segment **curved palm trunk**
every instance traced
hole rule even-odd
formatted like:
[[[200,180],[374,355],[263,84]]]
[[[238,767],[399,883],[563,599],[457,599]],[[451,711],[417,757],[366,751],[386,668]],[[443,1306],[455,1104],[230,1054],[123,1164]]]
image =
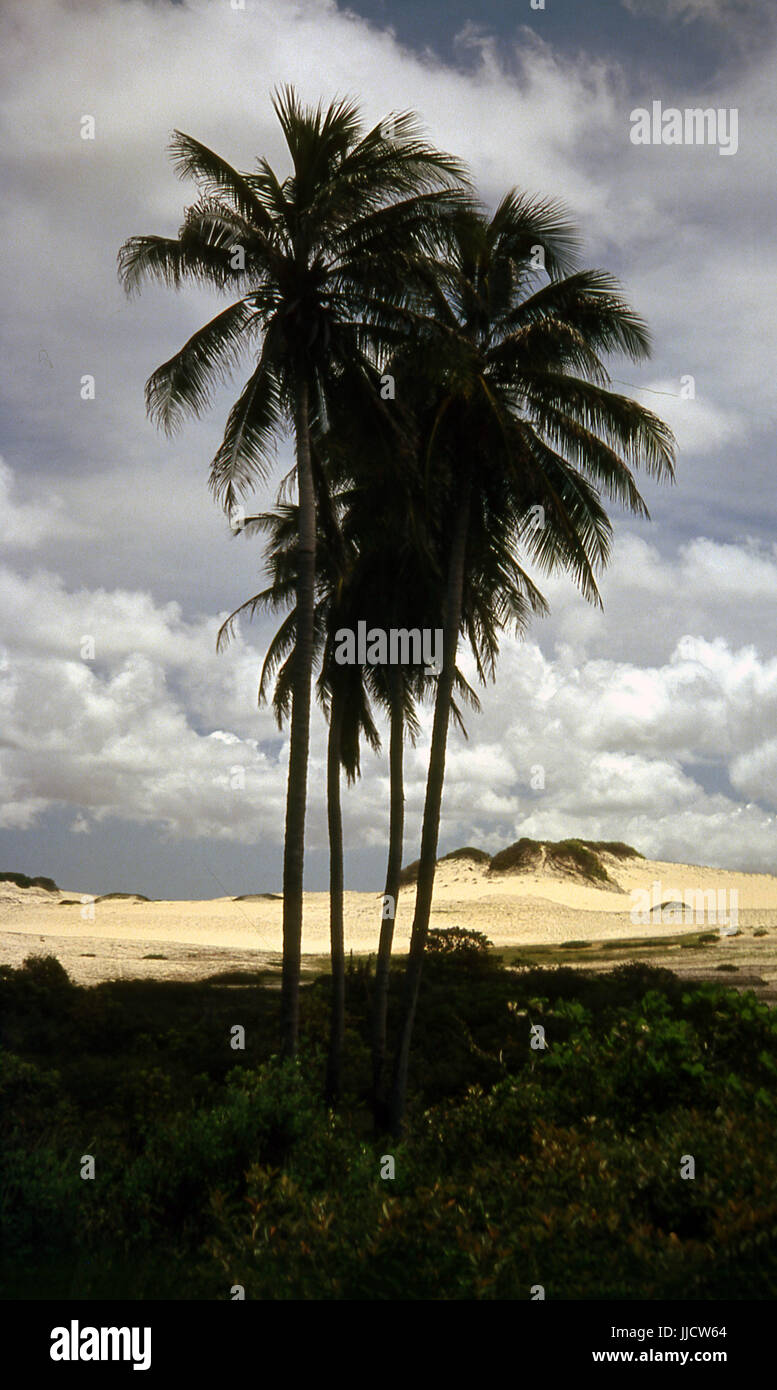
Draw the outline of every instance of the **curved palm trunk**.
[[[469,474],[464,480],[452,543],[446,592],[443,667],[438,681],[426,791],[415,910],[404,984],[402,1012],[395,1062],[390,1107],[391,1134],[397,1139],[401,1136],[406,1103],[409,1057],[431,909],[436,865],[448,731],[462,604],[471,486]]]
[[[343,911],[343,843],[341,801],[341,753],[342,701],[335,691],[332,696],[327,758],[327,792],[330,857],[330,925],[332,988],[330,1039],[326,1081],[326,1099],[328,1104],[335,1106],[340,1098],[342,1080],[342,1063],[345,1020],[345,961]]]
[[[404,825],[403,757],[404,717],[402,694],[403,677],[399,666],[390,667],[391,685],[390,728],[390,813],[389,846],[376,972],[372,1026],[373,1108],[375,1131],[382,1134],[388,1128],[389,1112],[386,1090],[386,1037],[390,964],[394,930],[396,906],[399,894]]]
[[[313,662],[316,512],[312,472],[309,417],[309,387],[304,377],[298,387],[295,405],[295,423],[298,478],[298,567],[296,591],[296,626],[283,873],[283,957],[281,1003],[281,1051],[285,1057],[295,1057],[298,1045],[304,843],[312,672]]]

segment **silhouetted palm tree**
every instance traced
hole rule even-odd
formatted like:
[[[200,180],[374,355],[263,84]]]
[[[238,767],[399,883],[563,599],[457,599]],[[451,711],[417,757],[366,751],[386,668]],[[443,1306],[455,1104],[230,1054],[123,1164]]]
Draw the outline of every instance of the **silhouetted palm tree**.
[[[572,271],[576,236],[556,204],[530,200],[514,192],[506,196],[492,217],[472,212],[460,220],[456,250],[429,283],[430,304],[437,330],[425,348],[428,395],[419,430],[430,489],[435,498],[446,578],[443,668],[437,686],[414,915],[391,1097],[391,1130],[401,1133],[406,1103],[409,1055],[433,894],[451,695],[461,626],[501,625],[504,618],[524,622],[534,602],[529,591],[509,593],[500,572],[521,550],[543,570],[569,570],[587,599],[599,602],[595,574],[608,560],[611,528],[599,491],[640,515],[648,515],[630,468],[641,464],[656,478],[673,477],[673,438],[666,425],[634,401],[611,392],[601,355],[618,350],[637,360],[649,354],[649,337],[644,322],[627,307],[613,278],[601,271]],[[479,568],[483,582],[477,599],[470,580]],[[537,287],[543,258],[551,282]]]
[[[461,200],[463,173],[460,164],[423,142],[412,114],[397,114],[364,134],[355,104],[339,100],[326,108],[304,108],[291,87],[275,95],[274,102],[293,168],[281,179],[263,158],[253,172],[242,173],[191,136],[175,131],[171,149],[179,175],[197,180],[202,196],[187,210],[177,238],[135,235],[119,252],[119,273],[129,293],[153,277],[177,289],[186,280],[217,286],[240,297],[191,337],[178,353],[154,372],[146,386],[148,414],[170,432],[187,412],[197,415],[209,404],[214,388],[237,366],[243,349],[254,349],[253,371],[228,417],[224,438],[211,466],[211,488],[229,511],[270,470],[270,447],[283,426],[294,425],[299,506],[295,644],[283,880],[282,1050],[294,1056],[298,1037],[304,843],[313,645],[316,519],[311,453],[314,422],[324,420],[329,383],[340,374],[358,378],[365,353],[375,355],[397,338],[400,309],[411,293],[417,269],[433,254],[450,208]]]
[[[313,474],[319,490],[316,589],[314,611],[314,662],[321,661],[317,695],[330,720],[327,747],[327,810],[330,856],[330,943],[332,974],[332,1002],[325,1099],[333,1106],[339,1100],[342,1084],[342,1058],[345,1020],[344,879],[340,768],[344,767],[349,783],[360,775],[360,741],[363,736],[374,751],[380,750],[380,738],[374,722],[360,666],[338,665],[334,658],[334,635],[337,629],[350,621],[348,577],[353,567],[353,555],[337,521],[337,501],[326,491],[320,469]],[[275,677],[272,702],[280,728],[292,709],[294,653],[297,621],[296,596],[298,523],[296,506],[285,505],[272,512],[246,518],[243,529],[269,535],[265,560],[271,576],[271,585],[238,607],[222,624],[216,641],[219,649],[225,646],[241,613],[251,618],[261,611],[288,612],[272,639],[262,667],[259,689],[260,704],[269,698],[271,679]]]
[[[327,475],[343,489],[342,529],[355,559],[348,580],[352,608],[351,631],[359,620],[384,631],[440,630],[444,581],[429,533],[430,501],[418,463],[416,432],[414,349],[406,346],[385,363],[385,376],[373,379],[372,390],[358,394],[333,392],[326,442]],[[374,704],[386,710],[389,723],[389,841],[372,1006],[373,1109],[376,1131],[385,1132],[389,1119],[386,1081],[387,1023],[391,955],[399,894],[404,835],[404,743],[406,734],[414,743],[419,731],[417,705],[436,690],[436,675],[423,664],[401,661],[364,668],[364,680]],[[478,697],[457,666],[453,684],[459,699],[478,710]],[[479,675],[489,654],[481,644],[482,632],[472,629]],[[393,382],[394,393],[390,407],[383,404],[381,382]],[[462,732],[466,732],[459,705],[452,699],[451,712]],[[415,332],[424,333],[424,322],[415,316]]]
[[[376,752],[381,748],[370,706],[386,709],[390,727],[390,818],[388,859],[373,1002],[373,1094],[377,1129],[386,1130],[387,1112],[384,1078],[389,970],[403,845],[403,745],[406,732],[414,742],[419,729],[416,703],[435,689],[435,678],[422,664],[402,663],[369,666],[338,664],[335,654],[340,631],[357,632],[359,623],[388,630],[440,627],[440,583],[416,534],[421,520],[412,513],[410,470],[390,420],[375,406],[377,391],[365,398],[362,422],[369,427],[362,437],[353,411],[341,416],[335,395],[328,433],[315,444],[313,456],[319,523],[314,634],[315,661],[321,663],[318,687],[320,702],[330,717],[327,750],[327,809],[330,851],[330,932],[332,967],[332,1008],[326,1093],[331,1104],[336,1102],[341,1091],[345,1001],[345,964],[343,918],[343,848],[340,791],[340,767],[352,783],[360,773],[360,738]],[[244,519],[243,530],[267,534],[266,562],[271,575],[271,585],[235,609],[219,630],[218,646],[225,646],[241,613],[252,619],[259,611],[287,612],[270,643],[260,680],[259,701],[268,700],[272,676],[276,676],[272,699],[280,727],[290,711],[296,614],[296,507],[284,506],[276,511]],[[478,709],[478,697],[457,668],[454,684],[458,697]],[[454,699],[451,713],[465,733],[460,707]],[[346,491],[332,491],[347,481]]]

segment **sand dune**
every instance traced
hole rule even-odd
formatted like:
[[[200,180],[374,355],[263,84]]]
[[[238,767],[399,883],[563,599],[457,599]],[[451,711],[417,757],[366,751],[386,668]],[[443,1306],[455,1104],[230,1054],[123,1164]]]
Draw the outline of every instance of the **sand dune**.
[[[757,928],[777,929],[777,876],[601,854],[610,882],[599,886],[577,874],[549,868],[492,874],[487,863],[462,858],[442,860],[438,866],[432,916],[432,927],[463,926],[484,932],[496,946],[551,944],[665,934],[668,940],[689,931],[688,919],[668,922],[654,912],[644,924],[636,924],[631,915],[640,889],[662,903],[679,901],[694,907],[694,894],[715,894],[715,903],[737,910],[739,929],[748,936]],[[0,885],[0,960],[17,965],[26,954],[43,951],[85,960],[81,973],[94,979],[114,957],[117,974],[137,973],[138,962],[169,947],[207,948],[212,952],[264,960],[277,955],[282,948],[282,901],[260,893],[196,901],[142,901],[139,895],[88,902],[81,892],[23,888],[4,881]],[[360,953],[376,950],[382,901],[379,893],[347,892],[345,896],[346,948]],[[328,952],[328,896],[322,892],[305,894],[303,952],[312,956]],[[407,949],[415,899],[415,887],[403,888],[398,902],[395,939],[398,953]],[[100,971],[87,965],[87,951],[104,962]]]

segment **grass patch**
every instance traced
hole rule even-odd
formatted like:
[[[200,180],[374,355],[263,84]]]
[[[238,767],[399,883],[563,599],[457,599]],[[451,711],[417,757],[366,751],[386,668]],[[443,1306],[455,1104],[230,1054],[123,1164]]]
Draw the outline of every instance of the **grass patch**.
[[[443,856],[438,862],[439,863],[462,860],[470,860],[482,864],[486,864],[490,863],[490,857],[487,852],[475,847],[463,847],[452,851]]]
[[[610,884],[612,881],[600,858],[601,848],[593,843],[572,839],[555,842],[542,842],[523,837],[512,845],[493,856],[490,862],[490,872],[499,873],[536,869],[541,866],[544,854],[546,864],[550,868],[563,873],[574,873],[593,883]],[[622,851],[629,851],[629,846],[622,846]]]
[[[581,841],[585,846],[594,851],[600,853],[604,852],[622,860],[633,858],[644,859],[643,855],[631,846],[623,842],[587,841]]]
[[[569,942],[557,944],[501,946],[498,953],[506,966],[513,967],[549,964],[563,964],[574,957],[579,950],[585,947],[595,956],[597,963],[616,962],[627,952],[633,960],[648,959],[651,955],[673,951],[694,950],[719,939],[716,933],[687,932],[677,936],[638,937],[615,940],[601,939],[583,942]]]

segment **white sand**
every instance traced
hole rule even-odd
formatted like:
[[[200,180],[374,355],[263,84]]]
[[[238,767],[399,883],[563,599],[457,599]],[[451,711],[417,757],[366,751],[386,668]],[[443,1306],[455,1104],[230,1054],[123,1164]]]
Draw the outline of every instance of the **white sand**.
[[[743,873],[690,865],[603,856],[603,861],[617,888],[596,888],[576,877],[547,871],[493,875],[472,861],[445,861],[438,866],[431,926],[460,926],[484,932],[497,947],[512,944],[558,944],[571,940],[599,940],[665,934],[669,939],[690,929],[688,922],[635,924],[630,915],[635,903],[632,891],[661,883],[660,901],[687,900],[690,893],[718,891],[738,893],[739,926],[748,933],[758,926],[777,928],[777,876]],[[65,942],[110,940],[154,951],[154,943],[266,953],[279,953],[282,946],[282,901],[237,902],[229,898],[194,901],[160,901],[118,900],[82,905],[82,893],[23,889],[3,881],[0,885],[0,960],[17,963],[20,951],[57,951]],[[361,953],[376,950],[380,926],[381,894],[345,893],[345,948]],[[304,903],[303,952],[314,956],[329,951],[328,894],[306,893]],[[407,950],[416,890],[403,889],[398,903],[395,942],[397,951]],[[77,905],[62,905],[65,898],[78,898]]]

